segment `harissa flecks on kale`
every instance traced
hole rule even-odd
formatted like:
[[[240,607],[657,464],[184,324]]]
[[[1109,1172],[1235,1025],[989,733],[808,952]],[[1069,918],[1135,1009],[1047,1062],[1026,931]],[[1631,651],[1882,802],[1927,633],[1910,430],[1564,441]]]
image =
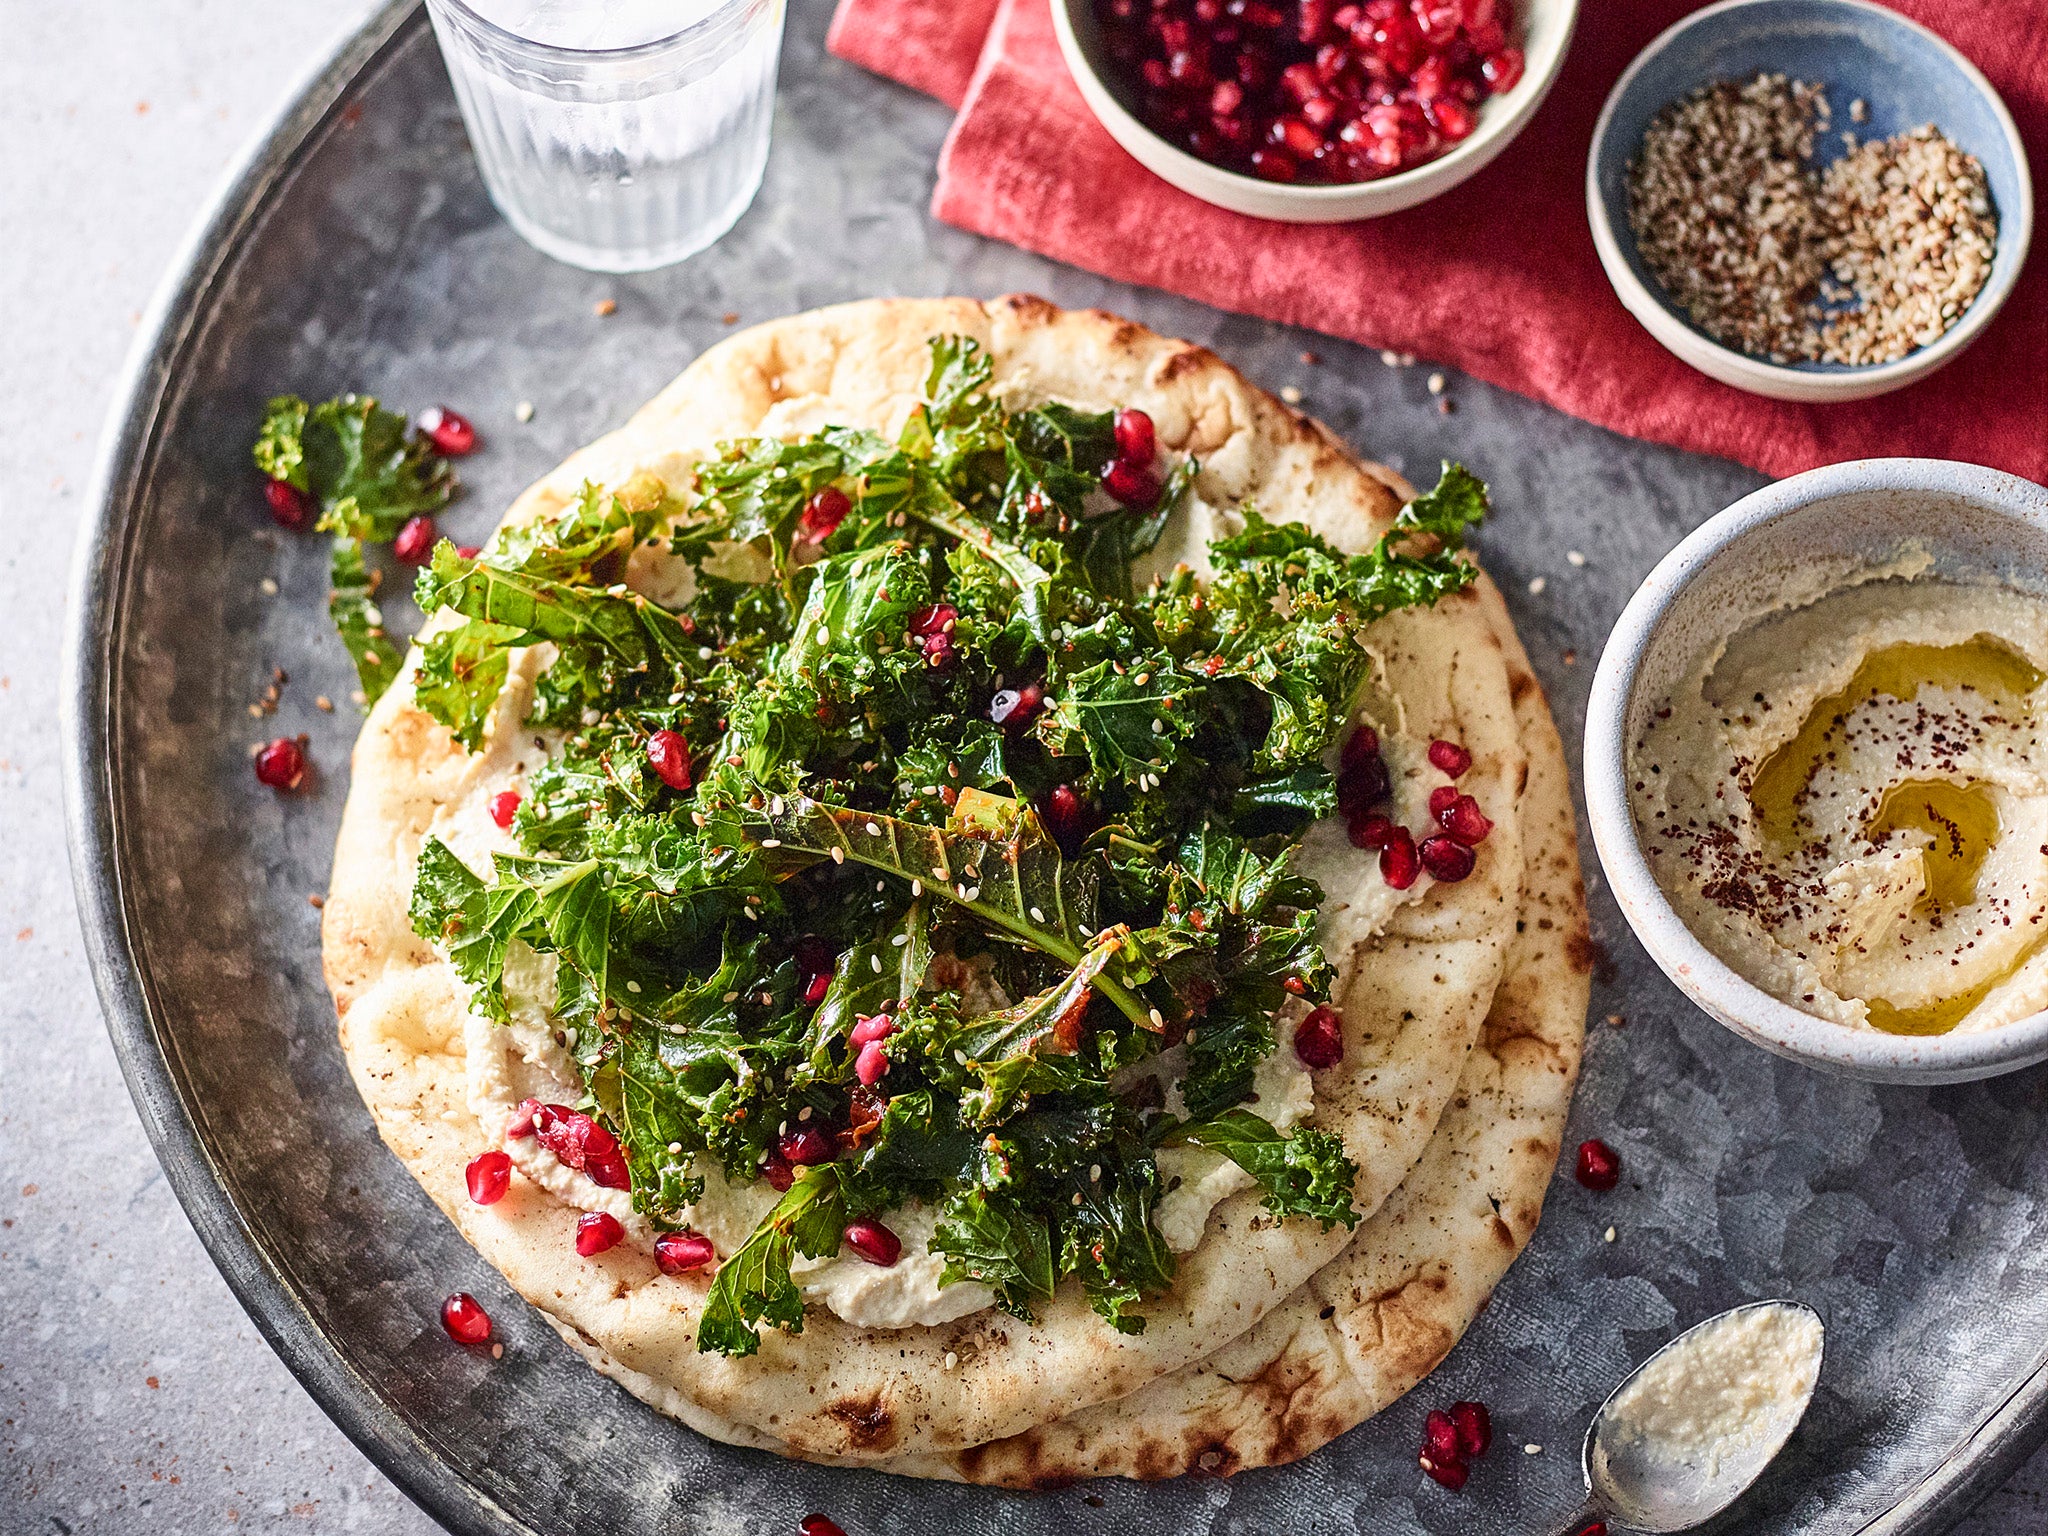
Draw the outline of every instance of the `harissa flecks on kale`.
[[[1244,530],[1211,545],[1206,582],[1182,568],[1134,592],[1131,571],[1190,492],[1197,466],[1183,460],[1152,507],[1123,507],[1101,493],[1114,419],[1053,403],[1010,412],[992,396],[989,360],[970,340],[936,339],[924,402],[894,441],[860,429],[730,444],[680,489],[643,475],[497,538],[474,560],[441,543],[416,592],[431,625],[414,678],[416,700],[471,750],[482,746],[517,649],[547,643],[525,722],[555,745],[527,782],[514,826],[520,849],[481,878],[436,840],[423,848],[411,912],[493,1017],[509,1018],[504,967],[516,945],[557,957],[554,1014],[597,1115],[623,1146],[634,1206],[658,1227],[682,1227],[707,1170],[785,1189],[771,1215],[718,1270],[699,1326],[699,1348],[750,1354],[759,1323],[802,1327],[793,1258],[837,1253],[846,1224],[916,1200],[934,1208],[946,1281],[974,1280],[1026,1317],[1069,1275],[1117,1329],[1142,1329],[1141,1303],[1171,1285],[1175,1260],[1152,1223],[1159,1147],[1193,1141],[1241,1164],[1276,1214],[1351,1224],[1354,1169],[1336,1136],[1312,1126],[1277,1132],[1248,1100],[1283,1004],[1326,997],[1332,974],[1315,940],[1320,890],[1290,864],[1305,827],[1334,808],[1330,755],[1368,664],[1359,631],[1382,614],[1459,590],[1475,573],[1456,551],[1486,507],[1483,486],[1454,465],[1371,552],[1347,557],[1304,529],[1242,510]],[[695,596],[672,612],[624,583],[641,545],[691,563]],[[1182,1053],[1167,1079],[1132,1068],[1170,1047]],[[791,1168],[787,1129],[803,1125],[811,1159]]]

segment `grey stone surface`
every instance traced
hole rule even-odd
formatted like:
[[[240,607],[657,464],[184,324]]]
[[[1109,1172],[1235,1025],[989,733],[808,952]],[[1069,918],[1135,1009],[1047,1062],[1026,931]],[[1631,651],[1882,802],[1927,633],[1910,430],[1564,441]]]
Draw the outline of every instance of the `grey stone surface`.
[[[83,0],[57,8],[0,0],[0,111],[15,150],[0,171],[0,306],[0,493],[10,623],[0,633],[0,952],[10,961],[0,985],[0,1258],[0,1531],[166,1533],[262,1529],[412,1533],[433,1528],[326,1423],[243,1318],[166,1190],[114,1068],[75,936],[58,813],[55,666],[62,575],[111,378],[149,291],[225,162],[362,7],[225,0]],[[1587,503],[1645,509],[1639,526],[1609,515],[1595,558],[1636,570],[1654,559],[1669,521],[1691,521],[1755,482],[1745,471],[1673,455],[1631,456],[1627,473],[1545,426],[1527,406],[1457,381],[1458,417],[1437,421],[1416,370],[1388,419],[1334,421],[1357,440],[1482,456],[1508,498],[1565,506],[1550,474],[1581,478]],[[1577,628],[1564,552],[1569,526],[1490,554],[1512,588],[1547,574],[1548,600],[1517,599],[1525,634],[1554,688],[1562,681],[1560,648]],[[1972,1536],[2048,1530],[2041,1503],[2048,1463],[2040,1458],[1962,1529]],[[916,207],[811,210],[866,227],[862,238],[926,239]],[[1154,318],[1216,330],[1220,343],[1272,355],[1270,327],[1206,321],[1189,307],[1155,303]],[[1587,1084],[1606,1115],[1630,1036],[1597,1040]],[[1557,456],[1515,465],[1505,435],[1531,426]],[[1725,1062],[1722,1040],[1701,1020],[1677,1027],[1682,1045]],[[1657,1212],[1639,1203],[1631,1230],[1685,1217],[1682,1179]],[[1559,699],[1568,735],[1574,729],[1587,656]],[[1670,1028],[1650,1022],[1638,1049],[1671,1049]],[[632,402],[591,399],[583,407],[600,424]],[[1062,278],[1059,297],[1089,299],[1101,285]],[[990,251],[985,275],[997,285],[1017,264]],[[1561,1195],[1555,1219],[1584,1219],[1589,1210]]]

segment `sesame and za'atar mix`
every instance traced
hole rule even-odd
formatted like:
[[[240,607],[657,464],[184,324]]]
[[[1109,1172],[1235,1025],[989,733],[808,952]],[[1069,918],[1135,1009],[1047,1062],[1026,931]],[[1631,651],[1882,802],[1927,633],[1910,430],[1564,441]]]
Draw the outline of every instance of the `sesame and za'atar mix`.
[[[1886,139],[1858,142],[1853,129],[1841,133],[1845,152],[1824,169],[1814,164],[1815,143],[1830,133],[1833,118],[1825,87],[1763,72],[1747,82],[1713,81],[1658,112],[1628,170],[1628,217],[1638,250],[1658,282],[1701,329],[1724,345],[1779,364],[1803,361],[1866,365],[1894,361],[1936,340],[1962,318],[1991,274],[1998,226],[1983,167],[1930,123]]]
[[[412,919],[467,984],[472,1010],[510,1030],[538,1011],[586,1092],[576,1106],[538,1104],[516,1125],[666,1234],[655,1250],[665,1268],[721,1260],[697,1329],[699,1349],[751,1354],[760,1323],[800,1328],[805,1292],[791,1272],[842,1249],[883,1270],[928,1254],[941,1285],[1028,1317],[1071,1275],[1109,1325],[1133,1332],[1176,1273],[1162,1164],[1193,1149],[1232,1164],[1277,1215],[1352,1225],[1354,1167],[1339,1138],[1304,1121],[1309,1072],[1334,1060],[1317,886],[1295,859],[1310,826],[1341,812],[1393,886],[1462,879],[1491,824],[1453,790],[1421,846],[1377,812],[1389,785],[1376,740],[1349,718],[1373,662],[1361,634],[1375,619],[1461,591],[1477,576],[1459,546],[1485,510],[1484,487],[1455,465],[1362,555],[1245,506],[1206,548],[1206,578],[1182,566],[1139,589],[1131,574],[1193,491],[1194,461],[1164,462],[1144,413],[1001,406],[976,344],[935,340],[922,403],[895,437],[842,428],[734,443],[673,486],[646,472],[499,535],[472,559],[443,542],[418,583],[428,620],[412,697],[472,752],[508,748],[534,764],[488,813],[519,845],[477,868],[435,837],[419,858]],[[730,1244],[695,1218],[726,1194],[760,1212]],[[624,579],[653,560],[687,574],[658,602]],[[523,672],[531,693],[511,731],[499,710]],[[590,1212],[592,1252],[616,1240],[616,1216]]]

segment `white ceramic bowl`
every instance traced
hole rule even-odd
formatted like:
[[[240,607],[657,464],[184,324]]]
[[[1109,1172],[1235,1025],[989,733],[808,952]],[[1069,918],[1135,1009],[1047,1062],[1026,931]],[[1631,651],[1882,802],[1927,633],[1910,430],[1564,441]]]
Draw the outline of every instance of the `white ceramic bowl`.
[[[1764,397],[1807,402],[1845,401],[1887,393],[1925,377],[1954,359],[1988,326],[2016,285],[2031,239],[2034,199],[2024,145],[2003,100],[1970,61],[1934,32],[1867,0],[1724,0],[1681,19],[1649,44],[1616,83],[1596,124],[1587,166],[1586,202],[1594,242],[1605,272],[1625,307],[1668,351],[1712,378]],[[1892,362],[1859,366],[1824,363],[1774,364],[1714,342],[1675,305],[1638,255],[1627,221],[1626,171],[1654,114],[1698,86],[1716,79],[1747,79],[1766,69],[1826,85],[1837,130],[1884,138],[1931,121],[1983,164],[2000,225],[1991,273],[1968,312],[1936,341]],[[1841,153],[1839,138],[1820,136],[1815,158],[1823,163]],[[1868,102],[1868,121],[1851,123],[1849,104],[1859,98]]]
[[[1797,1010],[1761,990],[1713,955],[1685,925],[1661,889],[1645,858],[1631,810],[1625,777],[1626,745],[1702,653],[1782,592],[1786,574],[1819,559],[1877,563],[1915,540],[1935,558],[1934,574],[1961,581],[1994,580],[2048,597],[2048,489],[1998,471],[1944,460],[1875,458],[1816,469],[1761,489],[1708,520],[1660,562],[1628,604],[1610,635],[1593,680],[1586,728],[1584,770],[1590,829],[1615,900],[1644,948],[1686,995],[1712,1017],[1755,1045],[1825,1070],[1883,1082],[1944,1083],[1988,1077],[2048,1059],[2048,1012],[1979,1033],[1908,1037],[1843,1026]]]
[[[1091,0],[1050,0],[1056,32],[1067,66],[1095,117],[1127,152],[1165,181],[1211,204],[1256,217],[1295,223],[1347,222],[1389,214],[1433,198],[1477,173],[1501,152],[1537,111],[1561,68],[1577,17],[1578,0],[1513,0],[1526,62],[1523,77],[1510,91],[1482,102],[1476,129],[1458,145],[1426,164],[1375,181],[1342,185],[1278,184],[1210,164],[1159,137],[1118,100]]]

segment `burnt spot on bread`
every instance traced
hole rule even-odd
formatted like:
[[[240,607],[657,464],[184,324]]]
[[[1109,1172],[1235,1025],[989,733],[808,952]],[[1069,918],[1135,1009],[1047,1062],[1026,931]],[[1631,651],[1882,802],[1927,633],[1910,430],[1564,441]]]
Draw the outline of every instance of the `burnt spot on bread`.
[[[1154,365],[1151,374],[1151,383],[1161,387],[1221,365],[1220,359],[1208,349],[1190,344],[1182,346],[1167,354]]]
[[[1525,669],[1511,668],[1509,675],[1509,690],[1511,702],[1519,707],[1532,691],[1540,692],[1540,683],[1533,673]]]
[[[1612,964],[1603,946],[1593,939],[1587,930],[1581,929],[1569,935],[1566,944],[1569,961],[1576,974],[1583,975],[1603,974],[1612,969]]]
[[[851,1449],[866,1452],[886,1451],[893,1448],[901,1437],[894,1416],[878,1391],[839,1399],[826,1407],[826,1415],[841,1428]]]
[[[1019,324],[1029,326],[1046,326],[1056,321],[1062,313],[1058,306],[1039,296],[1027,293],[1004,294],[993,301],[991,307],[1007,311]]]

